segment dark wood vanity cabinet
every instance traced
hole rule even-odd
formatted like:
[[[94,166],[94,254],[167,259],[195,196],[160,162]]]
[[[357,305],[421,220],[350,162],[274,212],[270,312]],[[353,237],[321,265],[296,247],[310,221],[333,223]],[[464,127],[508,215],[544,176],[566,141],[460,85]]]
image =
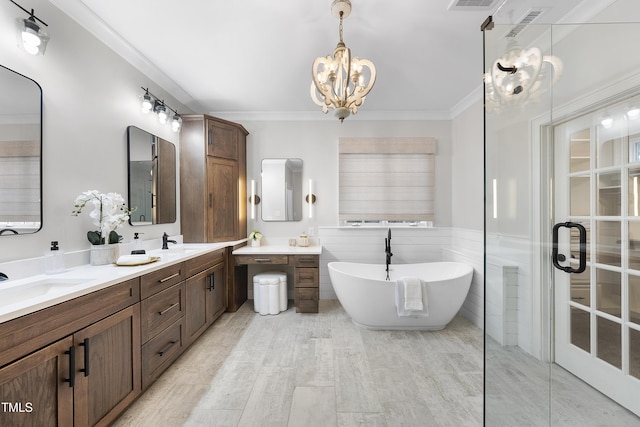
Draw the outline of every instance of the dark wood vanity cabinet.
[[[294,281],[294,302],[296,307],[296,311],[300,313],[319,313],[319,256],[313,255],[297,255],[295,258]]]
[[[187,346],[200,336],[227,308],[227,293],[225,273],[225,266],[226,250],[222,249],[209,255],[206,263],[193,263],[198,265],[189,269],[191,276],[186,281],[186,301],[187,309],[185,318],[186,324],[186,340]]]
[[[246,179],[246,137],[248,133],[242,125],[205,115],[184,115],[181,134],[180,163],[181,182],[180,186],[182,234],[185,242],[198,243],[218,242],[239,240],[246,237],[246,212],[247,208]]]
[[[0,401],[13,404],[13,411],[0,411],[0,425],[69,426],[93,426],[110,424],[141,393],[140,370],[140,333],[139,282],[137,278],[0,324]],[[17,354],[19,358],[6,365],[9,354]],[[48,343],[40,348],[43,341]]]
[[[228,261],[228,248],[221,248],[85,295],[0,324],[0,402],[6,402],[5,407],[0,407],[0,426],[105,426],[110,424],[179,357],[181,353],[225,311],[228,301],[225,272]]]

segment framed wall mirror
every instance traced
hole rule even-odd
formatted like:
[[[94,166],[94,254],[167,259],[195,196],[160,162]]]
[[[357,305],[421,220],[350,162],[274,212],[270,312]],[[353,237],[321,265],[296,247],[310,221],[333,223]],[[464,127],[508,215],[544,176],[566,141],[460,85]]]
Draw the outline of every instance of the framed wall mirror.
[[[134,126],[127,126],[128,152],[129,190],[129,208],[136,210],[131,214],[129,222],[132,226],[171,223],[176,222],[176,153],[174,144]]]
[[[34,233],[40,230],[42,225],[42,90],[37,82],[14,71],[0,65],[0,235],[13,235]]]
[[[302,218],[303,197],[302,180],[303,160],[298,158],[282,158],[278,159],[263,159],[262,164],[262,182],[261,215],[263,221],[300,221]]]

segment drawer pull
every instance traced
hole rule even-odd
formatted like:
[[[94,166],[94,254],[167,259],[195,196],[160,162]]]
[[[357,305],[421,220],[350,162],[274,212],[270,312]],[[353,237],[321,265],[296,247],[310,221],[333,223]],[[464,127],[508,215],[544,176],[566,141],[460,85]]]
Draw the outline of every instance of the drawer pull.
[[[158,314],[161,316],[165,314],[180,304],[177,302],[167,308],[159,312]]]
[[[271,259],[269,258],[255,258],[254,261],[257,262],[271,262]]]
[[[171,349],[174,344],[176,344],[177,341],[170,341],[164,348],[157,353],[160,357],[161,357]]]
[[[159,283],[163,283],[172,279],[179,276],[180,274],[180,272],[177,272],[165,278],[158,280]]]

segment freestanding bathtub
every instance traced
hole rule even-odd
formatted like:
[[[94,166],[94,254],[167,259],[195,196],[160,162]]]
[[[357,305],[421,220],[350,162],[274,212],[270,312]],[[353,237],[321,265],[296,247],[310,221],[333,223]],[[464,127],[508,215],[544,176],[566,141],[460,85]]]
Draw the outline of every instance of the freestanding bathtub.
[[[455,262],[442,262],[390,265],[390,281],[385,280],[386,274],[385,265],[342,262],[332,262],[328,264],[331,282],[338,298],[347,313],[355,324],[369,329],[430,330],[444,329],[457,313],[462,305],[469,290],[473,274],[473,268],[467,264]],[[395,298],[396,280],[402,277],[418,277],[426,283],[426,289],[428,305],[428,317],[400,317],[397,313]]]

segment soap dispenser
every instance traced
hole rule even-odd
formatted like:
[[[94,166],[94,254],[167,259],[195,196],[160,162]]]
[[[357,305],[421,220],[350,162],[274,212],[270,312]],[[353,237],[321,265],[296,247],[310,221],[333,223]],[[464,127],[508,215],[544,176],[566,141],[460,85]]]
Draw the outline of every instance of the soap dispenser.
[[[139,234],[143,234],[141,233],[135,232],[134,235],[131,253],[132,255],[137,254],[144,254],[146,253],[143,247],[143,244],[139,237]]]
[[[58,241],[52,241],[50,251],[45,256],[45,274],[55,274],[64,272],[65,268],[64,261],[64,253],[60,249],[58,245]]]

